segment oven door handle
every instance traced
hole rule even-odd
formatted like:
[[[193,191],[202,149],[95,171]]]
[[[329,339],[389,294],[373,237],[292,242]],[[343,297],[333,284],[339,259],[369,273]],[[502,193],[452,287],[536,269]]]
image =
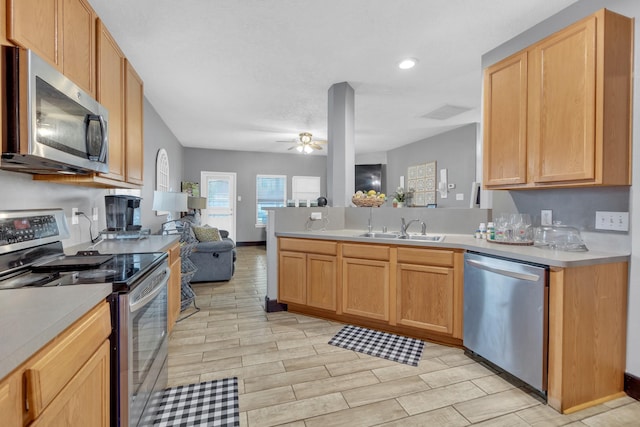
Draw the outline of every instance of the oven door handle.
[[[143,297],[130,305],[129,312],[134,313],[139,310],[143,307],[151,300],[157,296],[163,289],[167,284],[170,277],[170,272],[171,272],[170,268],[166,268],[165,271],[166,275],[164,279],[160,282],[158,284],[153,290]]]

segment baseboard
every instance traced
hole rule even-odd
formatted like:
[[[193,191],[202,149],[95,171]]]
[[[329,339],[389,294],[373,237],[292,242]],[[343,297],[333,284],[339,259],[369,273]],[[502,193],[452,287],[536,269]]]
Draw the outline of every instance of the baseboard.
[[[624,380],[624,390],[627,395],[637,400],[640,400],[640,378],[637,377],[628,373],[625,373]]]
[[[236,242],[236,246],[266,246],[266,241],[255,241],[253,242]]]
[[[278,303],[276,299],[271,299],[270,300],[268,296],[265,296],[265,311],[268,312],[272,312],[287,311],[288,306],[286,305],[288,304]]]

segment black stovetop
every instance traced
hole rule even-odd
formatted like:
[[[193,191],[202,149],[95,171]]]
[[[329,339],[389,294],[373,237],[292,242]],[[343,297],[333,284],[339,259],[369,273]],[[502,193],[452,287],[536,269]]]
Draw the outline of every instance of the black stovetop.
[[[167,256],[165,252],[151,253],[119,254],[106,256],[95,252],[83,252],[71,257],[65,257],[60,241],[43,246],[1,255],[0,260],[0,289],[13,289],[27,287],[82,285],[101,283],[113,283],[114,291],[129,291],[131,286],[164,260]]]

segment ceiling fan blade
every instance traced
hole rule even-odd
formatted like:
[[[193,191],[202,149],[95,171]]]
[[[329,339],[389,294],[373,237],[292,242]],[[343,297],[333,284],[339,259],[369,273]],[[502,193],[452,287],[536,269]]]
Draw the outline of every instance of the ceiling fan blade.
[[[325,140],[313,140],[312,143],[321,144],[326,144],[329,142]]]
[[[316,150],[322,150],[322,147],[318,145],[313,144],[315,143],[311,143],[309,144],[308,145],[308,146]]]

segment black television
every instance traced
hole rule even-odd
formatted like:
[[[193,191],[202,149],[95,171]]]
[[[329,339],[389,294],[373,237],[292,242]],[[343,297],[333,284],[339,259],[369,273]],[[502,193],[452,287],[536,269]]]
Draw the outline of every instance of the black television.
[[[366,164],[364,165],[355,165],[355,192],[360,191],[367,192],[365,191],[374,190],[377,192],[383,192],[383,164]]]

